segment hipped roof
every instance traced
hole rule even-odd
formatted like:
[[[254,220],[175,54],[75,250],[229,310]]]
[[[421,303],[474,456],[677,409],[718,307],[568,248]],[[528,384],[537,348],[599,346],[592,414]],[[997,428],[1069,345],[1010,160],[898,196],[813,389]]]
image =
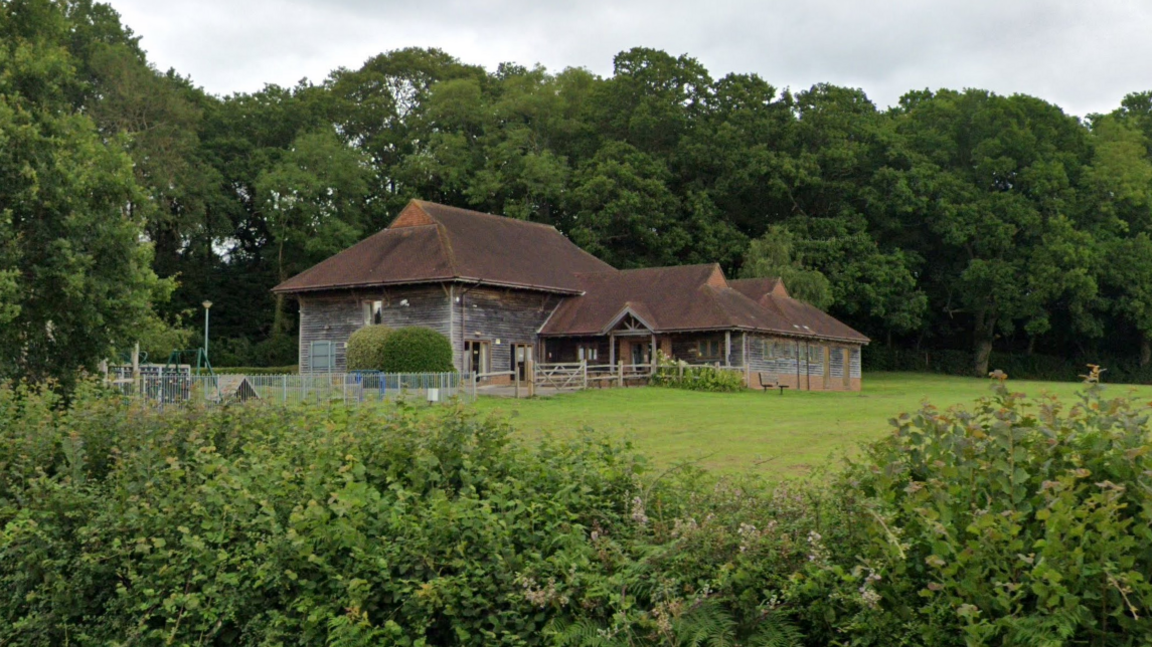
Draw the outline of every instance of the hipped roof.
[[[853,343],[868,343],[867,337],[818,309],[790,297],[778,279],[726,280],[718,265],[712,264],[577,274],[585,295],[564,301],[541,329],[541,334],[548,336],[597,336],[607,334],[626,307],[656,333],[666,333],[713,330],[739,330],[835,340]]]
[[[614,271],[612,267],[576,246],[553,227],[413,199],[389,227],[273,288],[274,293],[295,293],[413,283],[457,280],[570,294],[582,291],[574,273],[583,272]]]
[[[401,284],[460,281],[569,294],[539,332],[549,336],[595,336],[605,334],[629,312],[657,333],[715,330],[740,330],[865,343],[868,338],[816,308],[790,298],[780,279],[727,280],[717,264],[638,269],[620,271],[582,250],[553,227],[413,199],[389,227],[273,288],[274,293],[297,293],[364,288]]]

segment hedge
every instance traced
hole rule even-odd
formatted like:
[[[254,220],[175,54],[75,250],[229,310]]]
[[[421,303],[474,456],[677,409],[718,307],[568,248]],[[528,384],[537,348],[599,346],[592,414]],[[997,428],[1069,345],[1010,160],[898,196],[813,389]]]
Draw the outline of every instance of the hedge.
[[[390,373],[437,373],[454,371],[452,346],[447,337],[431,329],[418,327],[399,328],[389,334],[383,345],[383,371]]]
[[[998,369],[1015,379],[1076,382],[1081,380],[1090,363],[1107,368],[1101,379],[1106,382],[1119,383],[1152,384],[1152,366],[1140,367],[1137,358],[1099,354],[1069,358],[1038,354],[1029,355],[992,352],[989,364],[990,371]],[[863,350],[863,371],[890,371],[921,372],[963,376],[973,376],[974,355],[971,351],[949,350],[920,350],[902,349],[871,345]]]
[[[718,645],[963,647],[967,645],[1090,645],[1113,647],[1152,644],[1152,452],[1148,404],[1089,387],[1076,407],[1024,401],[1004,387],[968,411],[931,408],[894,418],[894,432],[836,472],[772,483],[749,476],[717,478],[687,464],[654,470],[627,446],[587,431],[530,445],[513,442],[506,422],[456,409],[242,405],[148,409],[86,385],[66,405],[51,391],[0,385],[0,644],[10,647],[126,644],[223,645]]]
[[[217,374],[226,375],[270,375],[293,374],[299,373],[299,365],[292,365],[290,366],[266,367],[213,367],[213,372]]]
[[[385,362],[385,356],[384,349],[386,340],[392,331],[389,327],[382,325],[370,325],[353,332],[347,343],[346,350],[346,360],[348,371],[377,371],[384,370]]]

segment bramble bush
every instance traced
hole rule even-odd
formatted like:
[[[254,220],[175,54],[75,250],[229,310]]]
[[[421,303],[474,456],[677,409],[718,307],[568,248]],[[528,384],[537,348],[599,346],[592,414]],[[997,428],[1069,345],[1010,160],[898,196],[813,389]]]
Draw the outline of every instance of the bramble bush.
[[[1148,438],[1149,405],[1130,398],[1106,398],[1094,367],[1079,401],[1070,408],[1051,396],[1030,404],[1000,381],[974,410],[939,411],[931,407],[894,419],[895,435],[871,447],[867,459],[848,470],[846,483],[868,501],[854,522],[867,531],[869,541],[859,559],[872,566],[881,578],[875,587],[878,605],[891,617],[901,619],[902,635],[918,635],[922,645],[1143,645],[1152,640],[1152,584],[1152,447]]]
[[[205,644],[480,645],[581,643],[586,633],[657,644],[672,634],[795,636],[761,592],[767,584],[718,567],[729,561],[762,570],[803,562],[802,551],[782,551],[742,525],[750,515],[791,515],[805,525],[810,515],[796,502],[744,496],[733,488],[703,489],[692,499],[679,491],[705,478],[690,468],[652,477],[643,459],[622,446],[593,436],[526,447],[513,444],[506,424],[455,409],[278,407],[261,404],[151,411],[83,388],[65,409],[51,392],[20,387],[0,389],[0,645]],[[712,516],[692,515],[693,506],[716,506]],[[684,555],[681,543],[700,554]]]
[[[381,355],[383,362],[382,370],[388,373],[397,373],[450,372],[454,371],[452,345],[446,336],[431,329],[419,327],[407,327],[398,329],[388,334],[383,343]]]
[[[48,390],[0,387],[0,644],[417,645],[1033,645],[1142,646],[1152,641],[1150,570],[1152,535],[1148,404],[1109,396],[1095,383],[1070,407],[1048,398],[1029,403],[1000,384],[971,411],[925,409],[894,419],[894,434],[835,471],[775,484],[750,476],[720,478],[685,463],[657,471],[627,446],[593,434],[530,445],[513,442],[506,423],[461,409],[282,407],[256,403],[150,411],[86,386],[66,406]]]

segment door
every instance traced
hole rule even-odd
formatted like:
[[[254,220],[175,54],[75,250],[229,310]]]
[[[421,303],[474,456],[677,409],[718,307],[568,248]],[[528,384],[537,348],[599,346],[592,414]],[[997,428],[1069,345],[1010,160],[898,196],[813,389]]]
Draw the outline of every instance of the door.
[[[631,342],[631,364],[636,365],[644,365],[648,363],[646,359],[646,345],[643,343]]]
[[[466,373],[472,373],[481,374],[490,372],[490,347],[489,342],[483,341],[466,341],[465,346],[465,354],[466,364],[464,368]]]
[[[514,347],[514,370],[517,372],[519,381],[526,381],[527,377],[526,373],[527,367],[527,362],[533,355],[533,346],[528,344],[516,344]]]
[[[829,390],[831,387],[831,347],[826,345],[822,347],[823,363],[823,386],[824,390]]]
[[[843,354],[843,387],[847,390],[851,390],[851,350],[848,348],[844,348],[840,350]]]

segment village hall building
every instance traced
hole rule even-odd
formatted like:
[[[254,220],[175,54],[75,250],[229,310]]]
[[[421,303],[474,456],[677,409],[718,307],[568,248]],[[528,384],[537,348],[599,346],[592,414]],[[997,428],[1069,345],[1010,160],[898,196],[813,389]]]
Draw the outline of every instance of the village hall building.
[[[763,373],[783,384],[800,390],[859,390],[861,386],[861,351],[868,338],[820,310],[791,298],[780,279],[727,280],[718,264],[618,270],[586,252],[551,226],[421,201],[412,200],[387,228],[273,288],[274,292],[295,297],[300,305],[299,362],[301,372],[344,372],[346,343],[352,333],[365,325],[420,326],[437,330],[451,340],[458,371],[510,375],[523,369],[528,357],[542,364],[585,361],[590,365],[650,365],[657,351],[689,363],[743,368],[753,386]]]

